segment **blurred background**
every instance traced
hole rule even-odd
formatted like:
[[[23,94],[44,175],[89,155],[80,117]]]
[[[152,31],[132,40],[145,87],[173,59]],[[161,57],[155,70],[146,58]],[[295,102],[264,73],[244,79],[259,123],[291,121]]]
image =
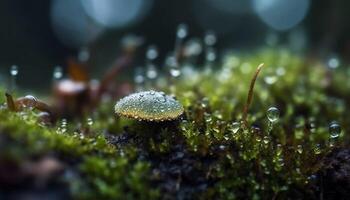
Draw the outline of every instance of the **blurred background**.
[[[350,51],[349,25],[350,15],[350,1],[344,0],[292,0],[166,0],[38,0],[34,1],[12,0],[0,0],[0,69],[1,79],[9,73],[10,66],[17,65],[19,69],[18,82],[19,87],[49,87],[53,69],[58,65],[66,67],[67,58],[76,57],[83,60],[88,59],[92,76],[98,77],[100,73],[109,67],[118,54],[121,39],[128,34],[134,34],[143,38],[144,46],[155,44],[159,51],[159,60],[163,61],[168,52],[173,51],[176,38],[176,28],[181,23],[186,23],[188,28],[188,37],[203,40],[205,33],[212,30],[218,39],[214,46],[220,52],[230,49],[239,52],[248,52],[266,46],[282,46],[298,53],[317,57],[321,59],[340,58],[345,62],[349,59]],[[141,66],[145,58],[140,58],[138,62]],[[158,67],[163,66],[160,61]]]

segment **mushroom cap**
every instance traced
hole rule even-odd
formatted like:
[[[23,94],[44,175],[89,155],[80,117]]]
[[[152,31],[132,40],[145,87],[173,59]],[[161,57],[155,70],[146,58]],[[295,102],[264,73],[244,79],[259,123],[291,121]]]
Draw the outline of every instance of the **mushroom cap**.
[[[116,103],[115,108],[115,113],[122,116],[135,119],[149,121],[160,121],[173,120],[179,117],[184,111],[184,109],[182,105],[172,97],[167,95],[163,92],[149,91],[144,91],[129,95],[123,98]]]

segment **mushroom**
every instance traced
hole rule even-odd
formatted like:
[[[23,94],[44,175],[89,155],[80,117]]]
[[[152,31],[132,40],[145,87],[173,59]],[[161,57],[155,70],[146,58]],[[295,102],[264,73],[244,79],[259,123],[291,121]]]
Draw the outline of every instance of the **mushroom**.
[[[179,116],[183,114],[184,110],[183,106],[176,100],[172,97],[163,92],[151,91],[145,91],[132,94],[123,98],[116,103],[115,108],[115,113],[119,115],[124,117],[136,119],[142,121],[153,121],[158,122],[174,120],[178,118]]]

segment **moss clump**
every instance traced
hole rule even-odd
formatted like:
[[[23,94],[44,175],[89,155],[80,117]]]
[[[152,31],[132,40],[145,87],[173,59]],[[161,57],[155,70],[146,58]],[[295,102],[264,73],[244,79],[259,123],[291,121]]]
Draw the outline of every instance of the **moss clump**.
[[[194,199],[218,198],[223,199],[279,199],[294,198],[317,199],[324,194],[320,183],[321,173],[324,168],[323,158],[335,149],[349,148],[348,136],[350,113],[346,112],[350,101],[349,91],[350,87],[346,78],[350,73],[345,68],[329,69],[322,64],[291,53],[283,49],[277,51],[266,49],[247,55],[228,54],[222,66],[210,73],[198,72],[183,76],[172,82],[172,86],[160,86],[158,89],[175,95],[184,106],[184,115],[181,121],[146,124],[114,117],[112,102],[101,104],[94,114],[90,117],[93,123],[86,119],[66,122],[62,118],[54,127],[45,127],[37,123],[37,115],[35,111],[25,110],[19,113],[9,112],[6,108],[0,109],[0,133],[1,163],[11,163],[24,175],[22,167],[28,160],[34,162],[41,158],[50,156],[64,165],[64,176],[53,176],[44,183],[45,191],[50,191],[56,194],[65,194],[74,199],[137,199],[141,198],[152,199],[162,198],[177,199],[189,198]],[[256,82],[253,100],[247,116],[247,123],[241,121],[251,78],[257,65],[263,61],[266,65]],[[338,121],[342,130],[339,137],[330,137],[329,124],[334,120]],[[277,107],[280,113],[278,120],[269,122],[266,111],[271,107]],[[29,185],[19,181],[3,182],[4,178],[0,176],[1,183],[11,184],[25,188]],[[0,196],[11,196],[11,192],[0,190]],[[30,183],[40,178],[39,174],[31,175]]]
[[[40,177],[40,173],[29,176],[21,166],[30,159],[36,161],[44,157],[52,157],[56,159],[65,166],[65,172],[59,176],[54,177],[54,180],[48,179],[44,181],[45,185],[44,189],[50,191],[56,185],[52,186],[52,182],[57,182],[64,186],[68,190],[59,191],[57,196],[69,196],[75,199],[112,199],[116,198],[131,199],[145,199],[154,198],[158,196],[157,190],[150,188],[148,175],[150,171],[148,162],[137,161],[137,155],[133,153],[133,149],[128,149],[128,154],[124,155],[114,146],[108,143],[103,135],[93,135],[86,137],[81,133],[72,131],[71,127],[67,127],[68,130],[62,132],[62,128],[58,127],[50,128],[37,125],[37,118],[36,114],[29,110],[21,113],[13,113],[3,109],[0,113],[1,124],[0,127],[0,133],[1,163],[5,165],[9,163],[14,166],[15,172],[10,171],[6,168],[2,169],[0,177],[2,184],[15,186],[25,191],[32,190],[33,194],[29,193],[28,196],[32,195],[34,196],[38,195],[36,189],[28,183],[37,181]],[[18,179],[29,179],[29,182],[18,181],[12,177],[8,180],[2,176],[9,172],[17,173],[21,175]],[[14,198],[18,191],[1,190],[0,193],[4,198]]]

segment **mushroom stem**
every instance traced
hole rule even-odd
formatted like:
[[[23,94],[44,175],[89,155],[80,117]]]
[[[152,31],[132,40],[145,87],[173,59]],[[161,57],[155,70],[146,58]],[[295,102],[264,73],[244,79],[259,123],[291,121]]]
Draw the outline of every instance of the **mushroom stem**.
[[[251,104],[253,97],[254,86],[257,78],[261,70],[264,65],[264,63],[261,63],[257,68],[253,77],[251,80],[246,103],[243,109],[243,114],[242,118],[243,122],[246,127],[248,126],[247,120],[247,116],[248,110]]]

